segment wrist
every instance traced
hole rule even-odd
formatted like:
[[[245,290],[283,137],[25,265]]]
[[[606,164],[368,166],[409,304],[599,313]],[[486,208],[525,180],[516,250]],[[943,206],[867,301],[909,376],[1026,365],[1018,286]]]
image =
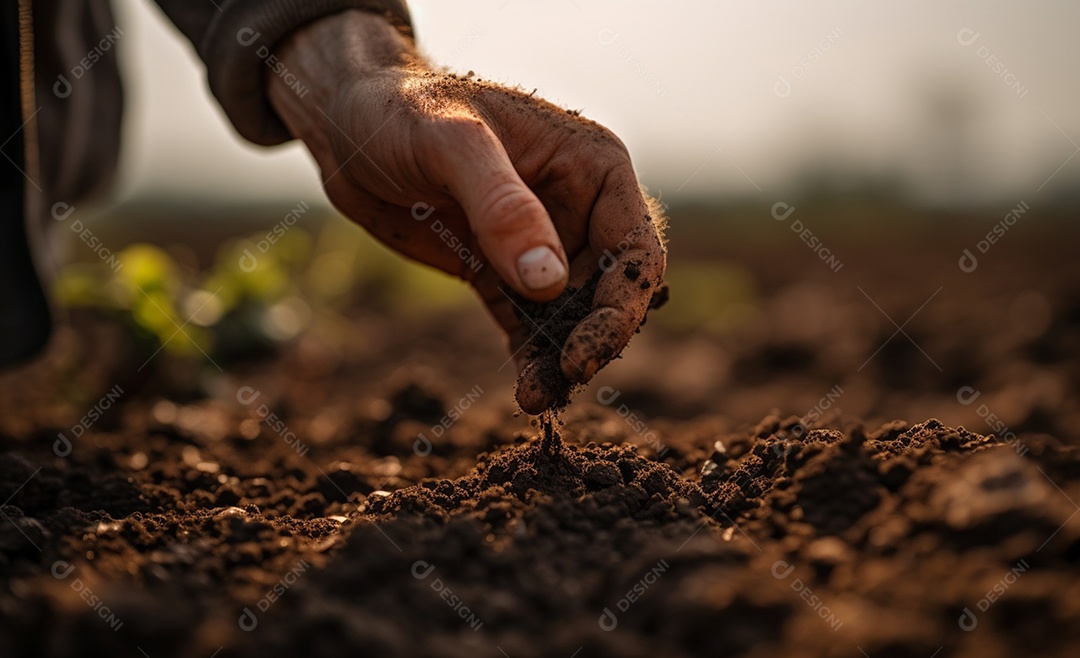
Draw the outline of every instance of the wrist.
[[[365,83],[373,83],[388,76],[401,76],[409,69],[423,67],[423,61],[417,53],[412,39],[379,14],[357,10],[347,10],[315,21],[296,30],[277,45],[273,55],[277,60],[267,73],[267,96],[272,106],[293,136],[304,141],[318,159],[330,150],[329,130],[335,130],[330,124],[328,116],[343,93]]]

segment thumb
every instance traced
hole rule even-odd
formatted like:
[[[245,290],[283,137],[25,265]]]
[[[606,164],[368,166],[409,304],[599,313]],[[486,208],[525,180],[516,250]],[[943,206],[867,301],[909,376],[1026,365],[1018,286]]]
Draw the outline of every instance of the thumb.
[[[558,296],[566,286],[568,275],[567,259],[560,238],[544,205],[521,179],[497,137],[485,123],[475,117],[447,120],[441,146],[433,152],[437,176],[464,210],[480,248],[491,265],[504,281],[519,294],[534,301],[548,301]]]

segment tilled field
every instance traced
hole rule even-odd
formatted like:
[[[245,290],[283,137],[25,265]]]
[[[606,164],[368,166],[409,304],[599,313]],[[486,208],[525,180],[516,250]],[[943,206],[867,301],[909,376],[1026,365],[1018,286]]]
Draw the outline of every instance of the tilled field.
[[[331,347],[315,335],[302,338],[273,360],[204,373],[197,397],[175,391],[167,367],[148,379],[124,378],[111,365],[122,351],[108,325],[89,320],[60,336],[46,363],[2,377],[0,410],[0,656],[510,656],[957,656],[1075,656],[1080,637],[1080,488],[1077,273],[1066,240],[1017,241],[973,274],[959,270],[952,244],[862,251],[835,273],[796,245],[726,254],[753,293],[692,333],[651,321],[626,354],[563,413],[559,441],[541,441],[527,417],[513,414],[511,369],[480,312],[459,311],[421,322],[357,309],[348,338]],[[102,413],[83,432],[73,422],[94,407]],[[63,393],[91,384],[95,395],[75,402]],[[672,309],[680,314],[678,276],[672,277]]]

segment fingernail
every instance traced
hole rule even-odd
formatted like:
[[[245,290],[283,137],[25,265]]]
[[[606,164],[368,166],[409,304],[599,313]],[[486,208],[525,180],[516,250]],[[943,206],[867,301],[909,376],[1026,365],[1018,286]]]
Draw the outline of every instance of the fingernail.
[[[550,288],[563,280],[567,274],[566,268],[552,249],[546,246],[541,246],[530,249],[520,256],[517,262],[518,273],[523,285],[531,290],[544,290]]]

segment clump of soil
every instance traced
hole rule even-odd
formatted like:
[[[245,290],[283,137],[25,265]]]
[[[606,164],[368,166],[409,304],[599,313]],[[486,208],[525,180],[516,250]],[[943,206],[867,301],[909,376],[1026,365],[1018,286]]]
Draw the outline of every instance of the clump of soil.
[[[565,408],[576,385],[564,376],[561,367],[561,360],[564,344],[578,324],[592,312],[594,296],[601,272],[598,272],[581,287],[567,287],[560,296],[548,303],[532,302],[512,292],[518,319],[527,333],[532,333],[525,349],[529,354],[526,376],[519,379],[516,397],[523,410],[529,413],[538,414],[547,410],[559,410]]]
[[[464,514],[492,521],[488,509],[492,504],[504,512],[508,503],[520,513],[544,500],[553,498],[575,500],[592,492],[616,488],[610,493],[624,500],[632,507],[635,500],[640,506],[634,514],[649,506],[650,501],[668,504],[680,501],[685,505],[700,505],[706,499],[698,485],[683,478],[671,466],[642,457],[634,446],[590,443],[584,446],[564,444],[553,427],[544,430],[554,434],[531,440],[519,435],[520,444],[509,448],[479,455],[476,467],[472,472],[455,480],[425,480],[418,485],[383,496],[370,498],[364,513],[371,518],[416,514],[429,519]]]
[[[561,364],[564,346],[573,331],[593,310],[593,303],[597,285],[603,272],[598,270],[582,287],[567,287],[558,298],[544,303],[530,301],[513,292],[508,293],[514,301],[518,320],[530,336],[526,348],[529,352],[528,364],[517,386],[516,399],[524,411],[531,414],[539,414],[545,411],[558,412],[567,406],[574,391],[580,385],[564,377]],[[649,309],[657,309],[667,302],[669,295],[668,286],[661,284],[652,294]],[[640,262],[628,261],[623,268],[623,275],[632,283],[640,278]],[[606,344],[604,335],[591,338],[598,346]],[[605,355],[604,362],[618,358],[619,353]],[[642,291],[652,285],[646,281],[641,281]],[[647,322],[644,317],[638,328]]]

